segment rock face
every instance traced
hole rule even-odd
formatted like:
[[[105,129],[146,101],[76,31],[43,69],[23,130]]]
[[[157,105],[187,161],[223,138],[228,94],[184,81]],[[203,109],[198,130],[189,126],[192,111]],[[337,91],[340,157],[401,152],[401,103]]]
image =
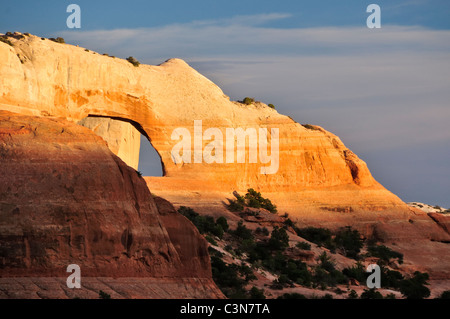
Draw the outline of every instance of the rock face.
[[[174,213],[171,204],[166,202],[163,210],[159,210],[143,179],[108,149],[105,142],[88,129],[64,120],[20,115],[0,110],[0,278],[0,296],[28,296],[31,290],[35,296],[88,296],[87,287],[67,293],[68,289],[57,284],[67,278],[66,267],[70,264],[80,265],[82,278],[90,278],[87,283],[104,287],[110,284],[119,288],[114,290],[119,296],[162,297],[179,298],[191,295],[206,298],[222,297],[212,280],[206,242],[191,223],[182,216]],[[124,285],[130,277],[141,277],[141,291],[130,281]],[[17,289],[22,281],[39,286],[29,289]],[[56,291],[46,291],[38,288],[52,284]],[[179,235],[185,235],[190,246],[187,250]],[[160,295],[151,289],[152,285],[159,287]],[[175,228],[184,229],[180,234]],[[144,290],[146,281],[150,285]],[[177,281],[183,288],[177,288]],[[34,277],[29,280],[23,277]]]
[[[124,161],[127,165],[132,167],[137,170],[139,162],[140,140],[140,132],[129,123],[109,118],[95,117],[87,117],[78,122],[78,124],[87,127],[103,138],[107,143],[109,149],[116,155]]]

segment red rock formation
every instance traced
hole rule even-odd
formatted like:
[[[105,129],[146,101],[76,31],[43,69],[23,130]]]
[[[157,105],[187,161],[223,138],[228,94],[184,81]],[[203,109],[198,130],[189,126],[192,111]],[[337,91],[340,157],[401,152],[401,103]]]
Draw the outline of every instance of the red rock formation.
[[[25,116],[0,110],[0,275],[2,282],[13,277],[11,287],[19,283],[21,277],[38,277],[37,282],[45,283],[54,278],[67,278],[66,267],[70,264],[78,264],[81,268],[82,277],[94,277],[101,282],[102,277],[122,278],[137,277],[158,282],[165,296],[173,298],[188,296],[190,290],[193,296],[206,298],[223,296],[212,281],[206,242],[186,218],[173,212],[170,204],[166,202],[160,213],[143,179],[139,177],[136,171],[110,152],[103,140],[88,129],[64,120]],[[185,287],[179,291],[171,288],[177,280]],[[140,297],[163,297],[157,295],[143,292]],[[130,284],[128,294],[135,296],[138,292],[129,291],[134,288]],[[3,296],[8,296],[8,290],[2,286]],[[178,235],[175,228],[184,229]],[[65,295],[60,291],[55,291],[56,295]],[[165,277],[169,286],[164,288]]]

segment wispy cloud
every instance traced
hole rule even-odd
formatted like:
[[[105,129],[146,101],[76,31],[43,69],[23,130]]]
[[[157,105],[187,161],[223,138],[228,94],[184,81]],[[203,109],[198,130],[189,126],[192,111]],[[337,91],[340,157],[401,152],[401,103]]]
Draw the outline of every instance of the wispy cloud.
[[[292,14],[286,13],[267,13],[269,14],[245,15],[239,15],[228,18],[217,19],[213,20],[197,20],[187,24],[187,25],[202,26],[212,26],[210,25],[219,26],[235,25],[250,26],[260,26],[273,21],[280,20],[292,17]]]

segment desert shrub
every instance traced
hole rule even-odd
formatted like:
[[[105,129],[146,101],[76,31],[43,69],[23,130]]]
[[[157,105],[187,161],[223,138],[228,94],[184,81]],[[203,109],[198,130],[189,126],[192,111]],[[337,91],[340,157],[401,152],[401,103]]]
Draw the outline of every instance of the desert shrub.
[[[136,59],[133,57],[131,56],[126,59],[126,60],[132,64],[133,66],[138,67],[140,64],[140,62]]]
[[[304,262],[297,260],[289,259],[284,269],[283,268],[283,272],[289,279],[298,284],[309,287],[311,285],[312,279],[312,275],[308,269],[306,264]]]
[[[312,125],[308,124],[303,124],[301,125],[307,129],[312,130],[319,130],[319,129]]]
[[[323,269],[319,267],[315,267],[314,274],[312,279],[314,288],[318,287],[323,290],[327,289],[328,286],[333,286],[336,284],[333,279],[328,272]]]
[[[216,222],[212,216],[202,216],[189,207],[181,206],[178,210],[178,212],[190,220],[194,224],[201,234],[210,234],[216,236],[221,239],[223,238],[224,231],[221,225]],[[223,221],[220,222],[223,223]]]
[[[222,227],[223,231],[228,231],[229,227],[227,220],[225,217],[221,216],[222,217],[217,218],[216,223]]]
[[[279,282],[276,278],[275,280],[273,280],[271,285],[270,286],[271,289],[276,290],[280,290],[284,289],[284,285],[280,283]]]
[[[99,298],[102,299],[111,299],[111,296],[107,293],[103,292],[105,291],[100,290],[99,293]]]
[[[214,281],[224,294],[229,298],[247,298],[247,293],[244,287],[246,283],[244,279],[240,278],[239,273],[239,266],[232,264],[228,265],[220,258],[216,256],[212,256],[211,259],[212,276]]]
[[[273,205],[271,201],[269,199],[265,198],[262,197],[260,192],[255,191],[253,188],[249,188],[251,189],[248,189],[246,194],[244,198],[245,200],[245,204],[250,207],[257,208],[264,208],[273,213],[276,213],[277,210],[275,205]]]
[[[356,291],[352,289],[349,293],[348,295],[348,299],[357,299],[358,297],[358,295]]]
[[[233,247],[229,244],[227,244],[224,248],[224,250],[228,252],[233,253]]]
[[[195,220],[195,224],[199,230],[201,234],[210,233],[216,235],[215,232],[216,229],[215,226],[214,218],[211,216],[199,216],[201,215],[197,216]]]
[[[257,227],[257,230],[256,228],[255,233],[260,235],[267,236],[270,234],[270,233],[266,227]]]
[[[289,227],[295,227],[295,225],[293,221],[289,218],[288,218],[284,221],[284,225],[285,225]],[[282,217],[284,217],[283,215]]]
[[[266,298],[264,294],[264,290],[262,289],[258,289],[257,287],[253,286],[250,290],[249,292],[251,300],[252,299],[264,299]]]
[[[207,241],[213,245],[217,246],[217,243],[214,238],[213,239],[210,235],[206,235],[205,238]]]
[[[13,36],[13,33],[9,31],[4,34],[7,36]]]
[[[190,220],[193,221],[195,218],[196,217],[200,215],[191,208],[192,207],[181,206],[178,210],[179,213],[186,217]]]
[[[242,220],[241,219],[238,223],[236,230],[233,233],[233,235],[242,239],[253,239],[253,235],[251,230],[249,229],[244,225]]]
[[[307,299],[304,295],[297,293],[284,293],[284,294],[279,296],[277,299]]]
[[[261,231],[262,235],[268,236],[269,234],[269,230],[265,227],[263,227]]]
[[[257,259],[261,261],[262,266],[272,272],[276,273],[281,274],[286,267],[288,260],[285,255],[284,255],[279,251],[275,252],[273,255],[267,252],[268,248],[262,243],[257,243],[255,250],[257,253]]]
[[[220,258],[224,257],[223,256],[223,253],[219,251],[211,246],[208,247],[208,251],[211,257],[212,256],[216,256]]]
[[[233,194],[237,200],[228,199],[229,203],[226,207],[231,211],[242,211],[245,206],[255,208],[263,208],[273,213],[277,212],[276,204],[275,206],[269,199],[262,197],[260,192],[256,192],[253,188],[249,188],[245,196],[242,196],[235,192]]]
[[[334,286],[337,284],[343,284],[347,282],[347,277],[341,272],[335,269],[335,263],[327,253],[323,252],[318,258],[318,265],[316,266],[313,278],[313,281],[316,286],[320,286],[322,289],[326,289],[327,286]]]
[[[273,109],[275,109],[275,106],[272,104],[268,104],[269,107]]]
[[[228,210],[236,212],[242,211],[244,208],[244,206],[240,203],[237,201],[232,200],[228,199],[229,203],[227,206]]]
[[[384,287],[390,287],[395,289],[399,289],[401,285],[401,283],[404,279],[404,277],[400,272],[386,268],[387,267],[380,266],[381,274],[381,281]]]
[[[368,274],[365,269],[364,265],[359,262],[352,266],[353,267],[343,269],[343,274],[349,278],[355,279],[356,280],[361,283],[365,283],[366,279],[367,281]]]
[[[346,227],[338,231],[334,239],[337,248],[342,250],[344,253],[344,255],[350,258],[357,258],[360,251],[363,246],[363,241],[360,234],[357,230],[352,230],[351,227]]]
[[[255,240],[254,242],[253,238],[248,238],[250,239],[245,239],[241,240],[240,244],[239,249],[248,254],[250,254],[255,249],[256,245]]]
[[[308,227],[304,228],[301,228],[297,230],[297,234],[301,237],[320,246],[324,246],[328,248],[329,248],[333,247],[332,234],[330,230],[329,229],[312,227]]]
[[[5,36],[0,36],[0,42],[6,43],[7,44],[11,46],[13,46],[12,42]]]
[[[254,103],[255,101],[255,99],[254,98],[246,97],[245,97],[242,102],[244,103],[242,104],[250,105]]]
[[[287,275],[287,274],[281,273],[276,281],[277,282],[283,286],[283,287],[290,286],[294,283],[293,282]]]
[[[64,44],[65,42],[64,38],[60,37],[55,38],[57,39],[53,38],[49,38],[50,40],[55,42],[58,43]]]
[[[386,246],[382,245],[369,245],[368,250],[368,255],[371,256],[376,257],[380,259],[380,264],[387,264],[389,263],[391,259],[395,259],[396,258],[401,265],[403,262],[403,254],[400,253],[393,250]]]
[[[26,36],[31,36],[30,33],[26,32],[23,34]]]
[[[440,295],[439,299],[450,299],[450,290],[446,290],[448,291],[441,292],[443,293]]]
[[[360,298],[363,299],[383,299],[383,297],[381,293],[379,292],[374,288],[370,289],[365,289],[361,295]]]
[[[268,244],[269,249],[274,250],[283,250],[289,246],[289,237],[284,228],[282,228],[274,227],[274,228],[271,234]]]
[[[311,250],[311,245],[309,243],[305,242],[298,242],[296,245],[297,248],[304,250]]]
[[[400,292],[408,299],[422,299],[430,296],[430,290],[424,285],[428,285],[427,280],[429,279],[429,275],[427,273],[423,273],[416,271],[413,277],[405,280],[401,281],[400,286]]]
[[[248,266],[246,264],[242,263],[238,268],[239,274],[244,278],[245,282],[249,282],[257,279],[257,278],[254,274],[252,269]]]
[[[235,196],[236,200],[232,200],[228,199],[229,203],[227,206],[227,208],[231,211],[241,211],[244,209],[245,201],[244,197],[240,195],[236,192],[234,192],[233,195]]]
[[[345,292],[340,288],[336,288],[334,291],[336,294],[341,295]]]

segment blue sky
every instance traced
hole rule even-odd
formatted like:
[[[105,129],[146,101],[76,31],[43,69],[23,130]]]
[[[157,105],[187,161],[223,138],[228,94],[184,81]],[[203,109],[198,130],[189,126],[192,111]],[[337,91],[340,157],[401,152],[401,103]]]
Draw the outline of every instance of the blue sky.
[[[262,101],[275,104],[280,113],[289,115],[299,122],[320,125],[339,136],[347,146],[366,162],[375,178],[405,201],[420,201],[450,208],[450,0],[415,0],[363,1],[359,0],[291,1],[173,1],[27,1],[3,3],[0,15],[0,32],[20,31],[48,37],[63,36],[67,42],[119,57],[134,56],[143,63],[158,64],[171,57],[182,58],[221,87],[235,101],[249,95]],[[82,7],[82,29],[69,31],[66,26],[66,6],[74,2]],[[155,175],[160,170],[150,146],[144,141],[140,168],[144,174]],[[382,12],[382,29],[370,30],[365,26],[367,14],[365,9],[370,2],[380,5]]]
[[[294,0],[286,1],[260,0],[256,1],[236,0],[221,1],[207,0],[125,1],[79,1],[45,1],[23,0],[19,3],[10,1],[2,4],[0,30],[31,30],[40,35],[50,35],[65,28],[65,10],[68,4],[75,3],[81,6],[83,15],[83,30],[151,27],[179,23],[185,23],[197,20],[207,20],[225,18],[241,15],[252,15],[274,13],[290,13],[292,17],[283,21],[273,21],[266,26],[285,28],[336,26],[358,26],[364,18],[366,6],[371,3],[377,3],[382,7],[383,19],[384,23],[400,25],[420,25],[440,29],[450,29],[450,21],[448,17],[450,10],[450,0],[379,0],[375,1],[349,0],[340,1],[332,0],[310,0],[304,1]]]

